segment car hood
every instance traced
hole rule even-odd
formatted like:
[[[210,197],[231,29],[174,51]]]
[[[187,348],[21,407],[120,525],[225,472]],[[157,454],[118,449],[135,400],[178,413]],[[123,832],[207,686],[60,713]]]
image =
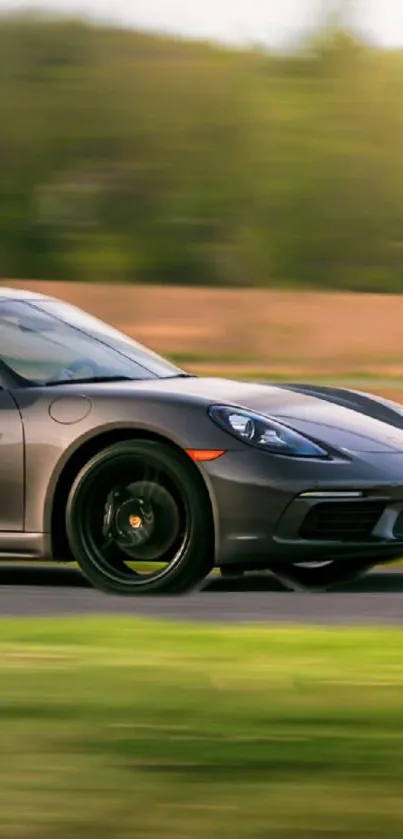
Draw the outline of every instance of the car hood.
[[[289,390],[286,385],[274,385],[242,382],[224,379],[188,377],[137,383],[143,393],[149,391],[171,401],[187,400],[207,404],[225,404],[251,409],[262,414],[279,419],[294,429],[323,443],[341,449],[358,452],[403,452],[403,429],[376,418],[376,402],[374,402],[374,417],[357,409],[332,402],[331,395],[316,395],[296,390],[294,386]]]

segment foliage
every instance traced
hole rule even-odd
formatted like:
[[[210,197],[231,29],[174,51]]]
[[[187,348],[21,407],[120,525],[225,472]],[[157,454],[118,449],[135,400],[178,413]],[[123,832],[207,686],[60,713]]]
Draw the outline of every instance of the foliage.
[[[132,839],[171,839],[179,837],[237,839],[400,839],[402,832],[402,788],[403,658],[401,630],[238,627],[208,627],[112,618],[3,620],[0,647],[0,729],[3,757],[0,768],[0,834],[8,839]]]
[[[0,273],[9,277],[231,285],[284,285],[400,292],[403,286],[403,108],[403,57],[366,46],[335,26],[324,31],[291,55],[271,55],[257,49],[245,52],[64,20],[16,16],[0,18]]]

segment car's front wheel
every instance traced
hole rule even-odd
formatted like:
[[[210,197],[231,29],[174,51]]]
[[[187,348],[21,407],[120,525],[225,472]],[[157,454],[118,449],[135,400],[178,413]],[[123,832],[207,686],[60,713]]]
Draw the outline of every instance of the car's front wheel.
[[[213,539],[211,515],[201,479],[181,454],[168,445],[148,440],[134,440],[116,443],[99,452],[81,469],[70,490],[66,510],[66,524],[68,539],[74,558],[93,585],[105,591],[126,595],[181,593],[195,587],[209,572],[213,563]]]

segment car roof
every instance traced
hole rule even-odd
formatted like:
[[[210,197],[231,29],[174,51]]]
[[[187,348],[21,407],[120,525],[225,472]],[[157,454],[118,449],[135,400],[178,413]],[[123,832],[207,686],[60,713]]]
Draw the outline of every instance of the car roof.
[[[5,287],[0,287],[0,299],[23,300],[51,300],[55,298],[35,292],[22,289]]]

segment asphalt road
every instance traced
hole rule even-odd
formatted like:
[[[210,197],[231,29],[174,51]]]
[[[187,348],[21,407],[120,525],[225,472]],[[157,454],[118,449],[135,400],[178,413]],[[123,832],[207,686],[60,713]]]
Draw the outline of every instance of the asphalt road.
[[[125,598],[104,594],[93,589],[78,571],[63,566],[13,565],[0,564],[0,617],[15,615],[60,616],[94,614],[116,614],[138,616],[149,616],[178,620],[193,620],[212,623],[288,623],[329,625],[403,625],[403,572],[393,568],[375,572],[358,581],[327,593],[301,593],[289,592],[278,582],[269,576],[248,576],[242,579],[226,580],[219,578],[210,578],[202,590],[185,596],[172,598],[165,597]]]

